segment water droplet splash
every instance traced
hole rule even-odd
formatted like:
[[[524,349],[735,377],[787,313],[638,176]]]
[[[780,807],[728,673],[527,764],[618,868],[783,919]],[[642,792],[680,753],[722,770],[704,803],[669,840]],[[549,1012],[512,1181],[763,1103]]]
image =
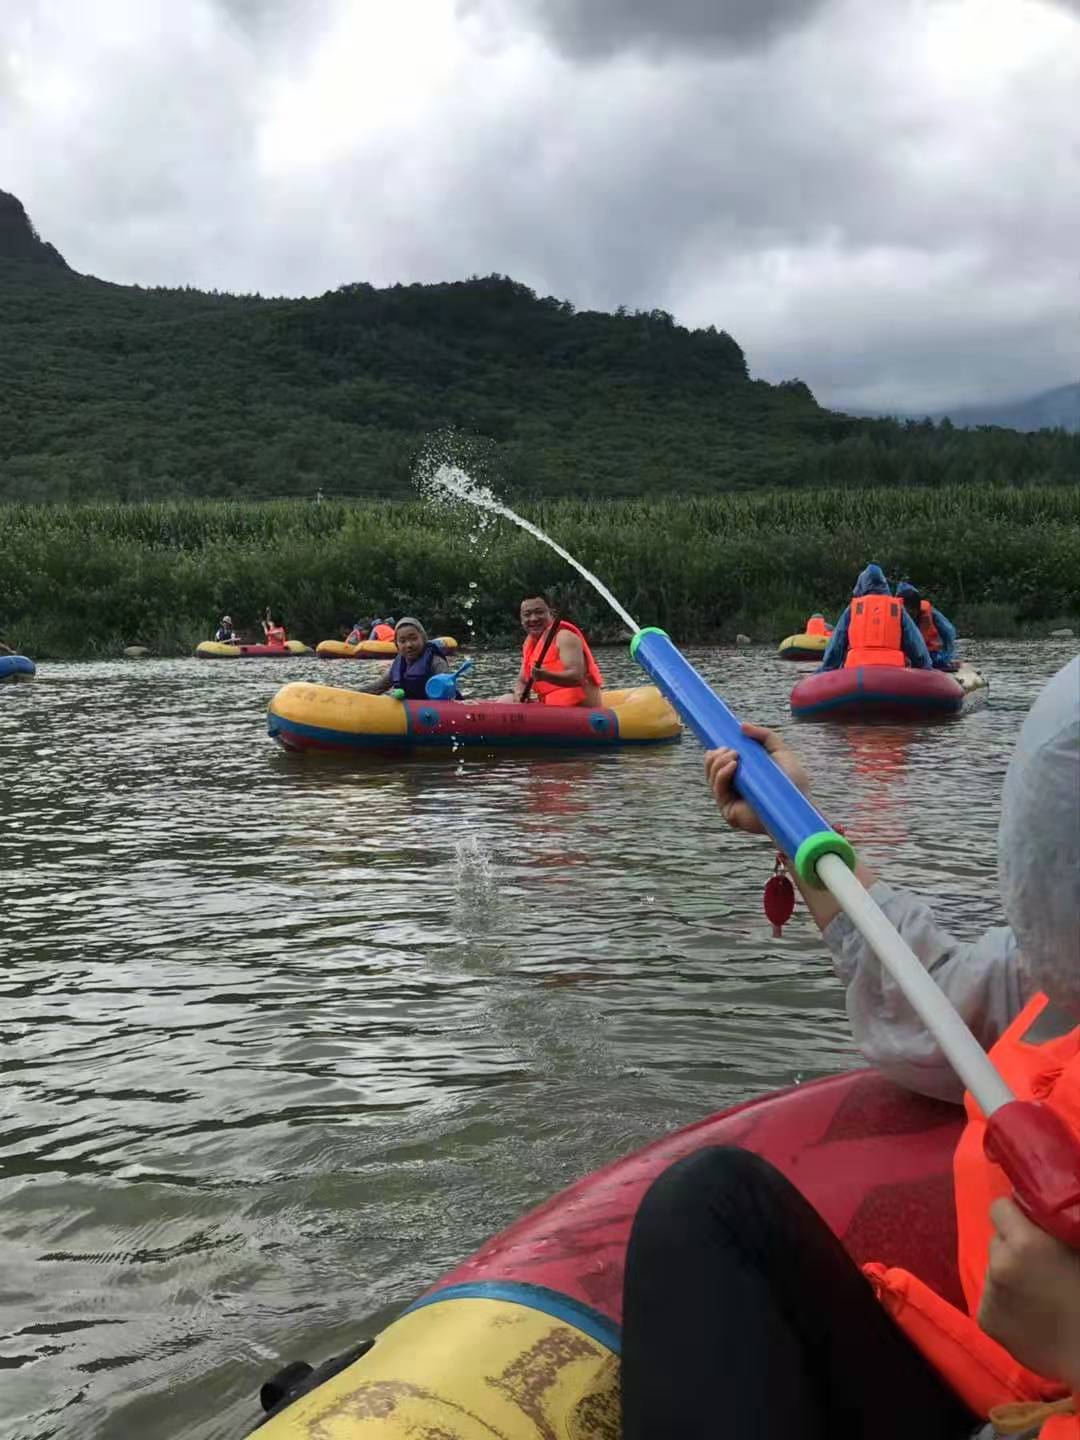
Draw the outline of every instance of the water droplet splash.
[[[641,628],[602,582],[560,545],[537,526],[519,515],[496,497],[489,487],[476,481],[458,465],[446,462],[436,464],[434,455],[421,462],[418,478],[420,491],[428,500],[449,508],[466,504],[490,515],[498,515],[508,519],[547,545],[571,565],[603,598],[634,635]]]

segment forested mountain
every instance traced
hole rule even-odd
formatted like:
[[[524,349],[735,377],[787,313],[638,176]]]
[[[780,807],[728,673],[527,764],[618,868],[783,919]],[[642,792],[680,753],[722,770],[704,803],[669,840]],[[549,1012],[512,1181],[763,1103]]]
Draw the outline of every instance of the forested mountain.
[[[1074,433],[1080,432],[1080,382],[1045,391],[1022,400],[957,408],[947,413],[950,420],[958,426],[969,427],[993,425],[1029,432],[1047,428],[1059,427]]]
[[[750,379],[739,344],[722,330],[687,330],[665,313],[584,313],[499,275],[462,282],[377,289],[357,283],[310,300],[115,286],[74,272],[36,235],[19,203],[7,196],[0,212],[0,500],[151,499],[182,496],[401,495],[408,491],[417,454],[431,433],[452,430],[510,494],[621,496],[801,485],[1067,482],[1080,474],[1080,438],[958,431],[922,423],[855,419],[822,409],[801,381],[773,385]]]

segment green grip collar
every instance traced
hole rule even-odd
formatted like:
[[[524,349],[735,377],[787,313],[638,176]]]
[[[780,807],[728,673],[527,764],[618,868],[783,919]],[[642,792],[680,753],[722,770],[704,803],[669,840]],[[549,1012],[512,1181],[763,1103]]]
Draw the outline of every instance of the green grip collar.
[[[660,635],[669,640],[667,632],[658,627],[644,627],[635,634],[630,642],[629,651],[631,658],[636,659],[636,652],[641,640],[645,635],[652,634]]]
[[[853,873],[856,867],[856,855],[853,847],[847,839],[834,830],[824,830],[808,836],[800,845],[793,859],[794,866],[801,880],[814,889],[824,889],[817,877],[816,870],[818,861],[825,855],[832,854],[839,856]]]

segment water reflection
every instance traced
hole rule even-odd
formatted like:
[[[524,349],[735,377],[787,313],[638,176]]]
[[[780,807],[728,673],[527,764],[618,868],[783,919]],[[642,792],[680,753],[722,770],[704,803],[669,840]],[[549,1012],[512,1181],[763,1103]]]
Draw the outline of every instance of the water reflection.
[[[365,1318],[379,1319],[526,1207],[628,1147],[743,1096],[852,1063],[840,994],[805,914],[774,941],[760,909],[770,847],[727,833],[704,793],[697,745],[569,758],[462,755],[391,766],[284,757],[265,741],[265,706],[277,685],[312,673],[301,661],[216,667],[189,662],[42,667],[37,682],[0,693],[0,868],[4,876],[0,1176],[0,1433],[25,1440],[80,1433],[104,1437],[236,1436],[252,1415],[258,1379],[280,1356],[343,1349]],[[793,726],[786,711],[794,674],[763,652],[700,652],[696,657],[744,716],[788,728],[814,771],[816,800],[891,878],[940,896],[940,909],[966,935],[995,918],[993,843],[1000,778],[1025,707],[1069,646],[976,649],[993,680],[990,706],[955,725],[898,731]],[[484,687],[509,685],[517,658],[482,656]],[[636,678],[624,653],[602,657],[612,685]]]

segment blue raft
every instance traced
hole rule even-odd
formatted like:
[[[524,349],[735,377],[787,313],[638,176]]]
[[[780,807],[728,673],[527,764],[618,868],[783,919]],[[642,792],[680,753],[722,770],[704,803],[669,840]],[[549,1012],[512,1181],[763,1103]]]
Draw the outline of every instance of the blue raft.
[[[36,667],[33,661],[22,655],[0,655],[0,683],[25,681],[33,678],[36,672]]]

